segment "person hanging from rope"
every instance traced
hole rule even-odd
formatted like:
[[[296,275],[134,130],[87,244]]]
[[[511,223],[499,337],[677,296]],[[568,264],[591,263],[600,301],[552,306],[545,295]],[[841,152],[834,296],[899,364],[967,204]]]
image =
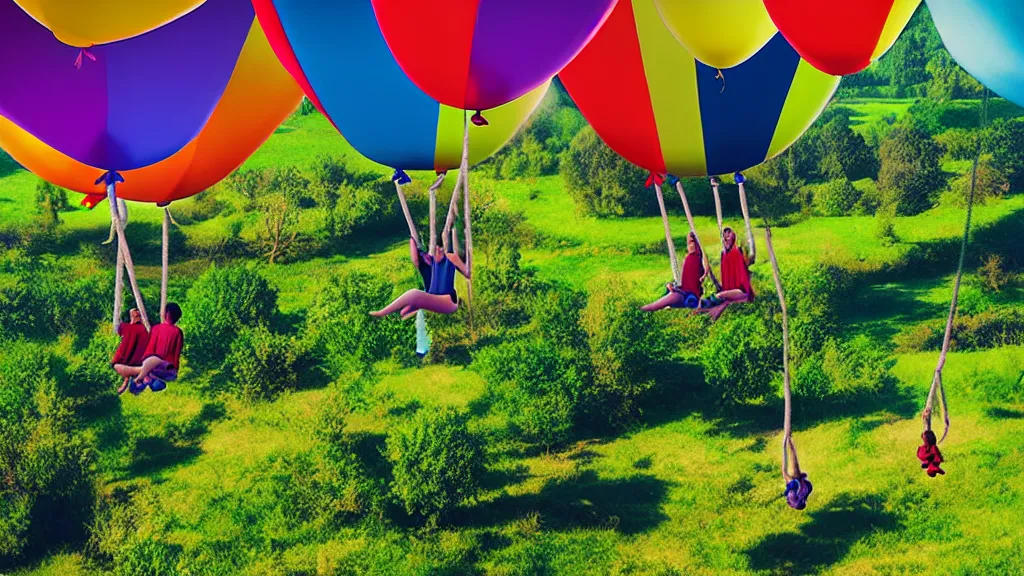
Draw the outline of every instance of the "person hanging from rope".
[[[122,365],[132,367],[138,367],[142,365],[144,355],[149,339],[149,334],[141,320],[141,314],[137,308],[132,308],[129,313],[130,317],[130,323],[119,323],[117,331],[121,339],[120,343],[111,361],[111,367]],[[129,388],[129,377],[124,375],[122,383],[117,392],[120,396]]]
[[[736,244],[736,234],[731,228],[725,227],[722,234],[723,242],[723,249],[720,265],[720,279],[722,290],[711,297],[701,302],[700,311],[709,314],[713,320],[717,320],[730,304],[748,302],[753,301],[755,296],[750,280],[748,260],[742,251]]]
[[[700,309],[702,291],[702,285],[707,274],[703,261],[703,253],[693,232],[690,232],[687,237],[687,253],[682,266],[681,283],[677,285],[674,281],[665,285],[669,293],[656,301],[641,307],[642,311],[651,312],[667,308],[683,308]]]
[[[155,392],[163,390],[168,382],[176,379],[179,366],[184,337],[182,330],[176,324],[183,314],[177,303],[169,302],[167,306],[162,323],[152,327],[141,366],[114,365],[115,370],[123,376],[130,377],[129,390],[136,395],[140,393],[148,386]]]
[[[917,456],[921,463],[921,468],[926,470],[927,475],[933,478],[938,474],[945,474],[944,470],[939,466],[944,460],[940,451],[937,445],[937,438],[935,434],[932,430],[926,430],[922,432],[921,438],[924,444],[919,447],[917,451]]]
[[[409,318],[420,309],[441,314],[452,314],[457,310],[459,301],[455,286],[455,272],[461,273],[467,280],[472,279],[469,270],[462,258],[454,251],[447,251],[445,246],[437,245],[433,254],[425,254],[421,256],[430,267],[430,284],[426,290],[412,289],[408,290],[383,309],[370,312],[373,316],[382,317],[399,311],[403,319]]]

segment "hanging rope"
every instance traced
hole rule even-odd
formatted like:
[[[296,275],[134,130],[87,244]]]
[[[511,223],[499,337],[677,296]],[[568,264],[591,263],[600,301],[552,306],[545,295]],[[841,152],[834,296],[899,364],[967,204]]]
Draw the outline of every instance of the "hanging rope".
[[[122,252],[119,245],[116,245],[116,266],[114,292],[113,317],[113,326],[114,334],[119,336],[119,328],[121,321],[123,302],[124,280],[124,260]],[[126,211],[119,211],[115,206],[111,221],[110,238],[102,244],[108,244],[112,242],[116,242],[116,234],[115,217],[123,222],[127,219]]]
[[[756,246],[749,214],[745,189],[745,179],[741,173],[737,172],[735,175],[735,179],[738,185],[741,209],[744,220],[747,238],[748,250],[748,266],[754,265],[756,258]]]
[[[675,178],[675,186],[682,202],[690,231],[694,236],[698,248],[702,254],[704,267],[716,288],[716,292],[721,292],[721,284],[715,276],[706,252],[703,247],[700,241],[689,205],[681,179]]]
[[[464,111],[464,134],[462,164],[460,170],[463,175],[462,181],[464,220],[464,232],[466,247],[466,257],[465,262],[467,270],[467,308],[469,315],[470,328],[472,332],[472,262],[473,258],[472,251],[471,208],[469,181],[469,124]]]
[[[663,178],[659,175],[651,173],[647,180],[647,186],[649,187],[653,185],[656,195],[662,217],[666,243],[668,248],[670,262],[673,281],[677,286],[681,284],[681,276],[675,246],[672,237],[666,209],[661,186],[663,182]]]
[[[770,226],[765,221],[765,233],[766,243],[772,267],[774,281],[781,308],[783,336],[783,368],[784,416],[782,468],[782,474],[785,481],[801,478],[802,474],[799,464],[796,448],[792,438],[792,411],[791,380],[789,366],[789,352],[788,313],[783,290],[780,271],[773,247]]]
[[[421,248],[418,233],[405,196],[401,186],[412,181],[405,172],[400,170],[395,170],[392,179],[394,183],[401,208],[405,217],[411,238],[416,242],[417,248]]]
[[[716,177],[711,177],[710,180],[712,188],[715,205],[717,222],[718,224],[720,243],[724,251],[724,229],[720,196],[719,191],[719,183]]]
[[[168,283],[169,245],[169,228],[171,220],[169,209],[169,203],[165,203],[163,206],[161,260],[161,282],[160,305],[160,320],[162,323],[165,316],[167,303]]]
[[[115,224],[115,228],[118,240],[118,250],[123,256],[125,269],[127,273],[135,301],[147,331],[151,328],[139,288],[137,283],[132,259],[124,231],[124,226],[117,209],[116,182],[123,182],[123,178],[115,172],[110,171],[99,178],[96,183],[106,182],[107,195],[111,208],[111,217]]]
[[[976,152],[972,167],[965,223],[950,309],[947,319],[942,346],[922,417],[924,430],[931,430],[931,418],[933,411],[936,394],[939,396],[944,423],[943,435],[937,441],[941,443],[947,436],[950,428],[950,422],[945,391],[942,382],[942,373],[950,346],[952,330],[957,310],[958,300],[969,239],[974,196],[976,191],[977,171],[982,150],[982,143],[979,137],[976,147]],[[987,123],[987,112],[989,93],[987,89],[983,93],[981,112],[981,128],[984,129]]]

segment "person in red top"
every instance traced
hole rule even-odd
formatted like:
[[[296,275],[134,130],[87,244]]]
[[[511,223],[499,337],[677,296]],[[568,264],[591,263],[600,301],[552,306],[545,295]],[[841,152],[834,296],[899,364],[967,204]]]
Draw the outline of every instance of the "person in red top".
[[[676,308],[700,308],[701,296],[703,292],[702,285],[707,273],[705,268],[703,252],[700,248],[695,235],[691,231],[687,239],[687,254],[683,263],[680,286],[673,283],[666,284],[668,293],[656,301],[641,307],[643,311],[651,312],[669,307]]]
[[[703,306],[701,311],[709,314],[716,321],[730,304],[753,301],[754,293],[751,283],[746,256],[742,252],[736,245],[736,234],[731,228],[725,227],[723,231],[723,252],[721,258],[721,290]]]
[[[137,384],[133,387],[133,393],[136,388],[151,384],[157,380],[163,383],[176,378],[183,344],[183,332],[175,325],[182,315],[180,307],[174,303],[168,303],[162,323],[152,328],[147,346],[144,352],[142,364],[136,367],[119,364],[114,367],[122,376],[132,377]]]
[[[118,325],[118,333],[121,338],[120,344],[111,361],[111,366],[115,368],[119,365],[134,367],[141,366],[149,339],[149,334],[141,321],[141,316],[137,308],[132,308],[130,312],[130,323],[122,323]],[[129,377],[125,376],[122,384],[118,390],[118,394],[123,394],[129,384]]]
[[[917,455],[921,463],[921,468],[926,469],[926,473],[933,478],[938,474],[945,474],[944,470],[939,466],[944,460],[940,451],[937,445],[937,439],[935,433],[930,430],[926,430],[922,434],[923,445],[918,448]]]

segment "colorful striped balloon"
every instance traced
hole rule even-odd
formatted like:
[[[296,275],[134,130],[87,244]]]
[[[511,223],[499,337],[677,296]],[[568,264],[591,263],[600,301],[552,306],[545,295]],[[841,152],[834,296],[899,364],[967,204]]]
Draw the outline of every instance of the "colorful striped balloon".
[[[778,32],[766,10],[763,0],[654,0],[663,20],[678,40],[698,61],[715,68],[730,68],[743,62],[759,51]]]
[[[58,40],[71,46],[84,47],[127,39],[155,29],[186,14],[202,4],[206,0],[14,0],[22,9],[51,31]]]
[[[763,0],[775,25],[802,57],[818,69],[829,74],[838,75],[854,74],[864,69],[873,61],[881,57],[894,43],[913,15],[922,0]]]
[[[446,105],[467,110],[487,110],[509,102],[527,93],[551,78],[585,46],[613,8],[616,0],[371,0],[379,26],[396,60],[412,81],[431,97]]]
[[[1024,21],[1024,3],[1019,0],[928,0],[927,4],[942,40],[952,56],[964,69],[979,81],[999,95],[1024,107],[1024,69],[1021,64],[1024,60],[1024,30],[1020,27]]]
[[[164,160],[193,140],[210,117],[229,80],[255,17],[249,0],[212,0],[182,18],[141,36],[83,51],[60,43],[48,30],[33,20],[11,0],[0,0],[0,87],[0,115],[76,161],[108,170],[132,170]]]
[[[151,166],[123,172],[124,182],[118,185],[117,196],[123,199],[144,202],[162,203],[185,198],[205,190],[224,178],[254,152],[298,105],[302,96],[301,90],[279,63],[258,23],[253,22],[246,42],[227,87],[209,121],[196,138],[176,154]],[[93,183],[104,171],[79,163],[47,145],[0,116],[0,148],[5,150],[20,164],[43,179],[67,189],[91,195],[104,193]]]
[[[410,81],[394,59],[377,25],[370,0],[349,0],[345,2],[323,3],[318,0],[252,0],[259,18],[278,56],[309,97],[355,149],[377,163],[404,170],[447,170],[457,168],[461,162],[464,120],[464,111],[439,104]],[[538,104],[550,83],[545,82],[526,95],[491,112],[488,117],[490,125],[485,127],[471,126],[470,163],[480,162],[503,146]]]
[[[655,173],[669,173],[679,176],[699,176],[731,173],[750,168],[782,152],[800,137],[824,109],[840,80],[817,70],[804,61],[779,34],[750,59],[726,72],[724,89],[714,69],[696,61],[675,39],[660,17],[652,0],[622,0],[600,32],[560,76],[567,90],[595,131],[611,148],[631,162]]]

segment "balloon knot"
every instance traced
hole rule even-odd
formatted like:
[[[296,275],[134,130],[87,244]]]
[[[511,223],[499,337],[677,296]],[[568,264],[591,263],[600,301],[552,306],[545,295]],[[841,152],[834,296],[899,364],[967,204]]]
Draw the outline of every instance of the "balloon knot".
[[[117,171],[109,170],[96,179],[94,183],[96,185],[103,184],[106,186],[111,186],[124,182],[124,179]]]
[[[741,184],[745,183],[745,178],[742,173],[738,172],[737,171],[734,175],[734,179],[737,184]]]
[[[666,182],[667,182],[669,186],[674,186],[679,182],[680,178],[676,176],[669,174],[666,178]]]
[[[171,201],[163,201],[165,202],[160,202],[155,205],[160,208],[164,208],[168,207],[171,203]]]
[[[712,187],[717,187],[719,184],[717,177],[713,176],[712,176],[708,178]]]
[[[411,177],[407,173],[400,169],[396,169],[393,174],[391,178],[393,181],[400,185],[405,185],[411,183],[412,181]]]
[[[488,121],[482,115],[481,111],[477,111],[471,118],[472,123],[477,126],[485,126],[489,125]]]
[[[81,69],[83,62],[83,56],[94,62],[97,60],[94,54],[92,54],[89,50],[93,45],[88,46],[90,47],[80,48],[76,60],[74,61],[74,65],[77,69]]]
[[[717,69],[717,75],[716,73],[715,79],[717,79],[721,81],[722,86],[720,92],[720,93],[724,93],[724,92],[726,85],[725,78],[723,73],[721,69]]]
[[[649,188],[655,185],[662,185],[665,179],[662,175],[651,172],[648,177],[644,185]]]

